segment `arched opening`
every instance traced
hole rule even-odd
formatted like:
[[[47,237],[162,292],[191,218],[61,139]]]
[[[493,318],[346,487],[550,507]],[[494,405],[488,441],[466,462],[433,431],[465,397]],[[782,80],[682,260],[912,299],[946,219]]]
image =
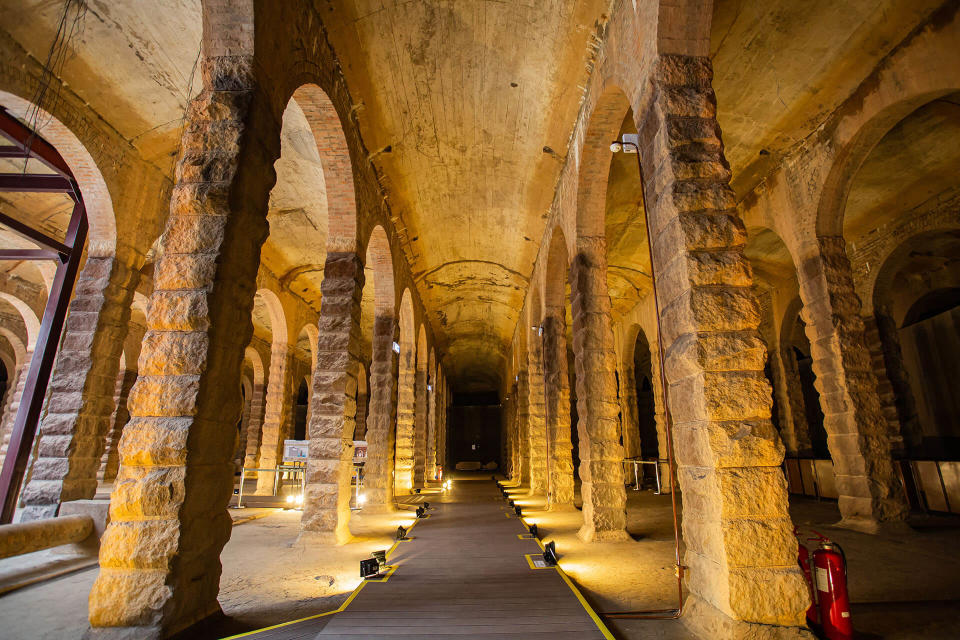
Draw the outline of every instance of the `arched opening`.
[[[638,428],[640,447],[640,455],[644,460],[659,459],[660,449],[656,418],[656,405],[654,393],[651,350],[645,334],[642,329],[638,329],[633,352],[633,360],[637,402]]]
[[[305,379],[300,381],[296,394],[296,399],[294,404],[293,429],[292,439],[302,441],[307,439],[307,420],[309,400],[309,381]]]

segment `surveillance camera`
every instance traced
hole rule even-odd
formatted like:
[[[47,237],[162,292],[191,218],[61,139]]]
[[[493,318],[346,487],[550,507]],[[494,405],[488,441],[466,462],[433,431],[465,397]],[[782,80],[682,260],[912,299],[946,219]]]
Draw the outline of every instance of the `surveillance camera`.
[[[622,151],[623,147],[622,143],[619,141],[615,141],[610,144],[610,148],[611,152],[616,153]]]

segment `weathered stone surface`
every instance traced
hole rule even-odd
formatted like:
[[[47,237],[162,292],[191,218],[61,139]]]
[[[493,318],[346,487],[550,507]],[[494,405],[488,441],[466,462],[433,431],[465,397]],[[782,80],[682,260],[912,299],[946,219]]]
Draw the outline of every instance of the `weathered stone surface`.
[[[60,502],[94,497],[96,490],[98,470],[113,411],[120,357],[130,317],[130,308],[139,273],[114,258],[89,258],[78,279],[49,391],[45,414],[40,423],[40,441],[34,466],[41,472],[32,474],[22,494],[22,520],[55,516]],[[55,439],[48,447],[43,444],[44,433]],[[58,468],[56,476],[44,471],[52,467]],[[78,307],[86,309],[75,314],[72,310]],[[31,488],[30,483],[43,483]]]
[[[548,479],[548,437],[544,406],[545,398],[541,337],[532,331],[528,341],[527,362],[528,366],[527,385],[528,392],[527,413],[530,465],[529,494],[534,495],[542,495],[547,493]]]
[[[546,427],[549,438],[549,452],[550,460],[547,499],[547,507],[554,510],[573,507],[574,491],[570,415],[569,378],[567,363],[566,331],[561,309],[545,317],[543,325],[543,365],[545,385],[545,413]]]

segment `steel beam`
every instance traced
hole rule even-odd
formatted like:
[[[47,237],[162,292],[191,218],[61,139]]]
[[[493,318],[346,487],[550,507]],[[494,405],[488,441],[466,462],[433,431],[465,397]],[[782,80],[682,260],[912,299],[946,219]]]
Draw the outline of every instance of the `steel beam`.
[[[0,173],[0,192],[60,193],[68,193],[74,191],[70,180],[60,175],[5,173]]]
[[[30,240],[42,246],[57,252],[65,256],[69,254],[71,250],[69,246],[56,240],[20,221],[5,214],[0,211],[0,224],[6,226]]]

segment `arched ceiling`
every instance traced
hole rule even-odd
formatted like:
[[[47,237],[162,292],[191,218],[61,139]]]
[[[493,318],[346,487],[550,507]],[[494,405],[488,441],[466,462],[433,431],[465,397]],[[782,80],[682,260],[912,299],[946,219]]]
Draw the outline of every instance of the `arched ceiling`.
[[[872,150],[853,178],[844,211],[844,235],[851,243],[868,236],[873,232],[896,220],[899,216],[930,203],[935,206],[937,201],[960,192],[960,93],[955,93],[922,106],[893,127]]]
[[[384,3],[379,0],[327,0],[328,31],[356,102],[364,140],[385,180],[388,197],[430,319],[445,352],[444,368],[458,391],[496,389],[519,314],[581,97],[590,42],[608,2],[597,0],[547,0],[531,3],[485,1]]]
[[[753,188],[772,168],[776,167],[790,148],[803,139],[832,113],[871,72],[876,65],[927,16],[943,4],[942,0],[845,0],[841,2],[834,0],[715,0],[711,39],[711,53],[718,106],[718,119],[722,128],[726,156],[733,172],[732,186],[740,197]]]

